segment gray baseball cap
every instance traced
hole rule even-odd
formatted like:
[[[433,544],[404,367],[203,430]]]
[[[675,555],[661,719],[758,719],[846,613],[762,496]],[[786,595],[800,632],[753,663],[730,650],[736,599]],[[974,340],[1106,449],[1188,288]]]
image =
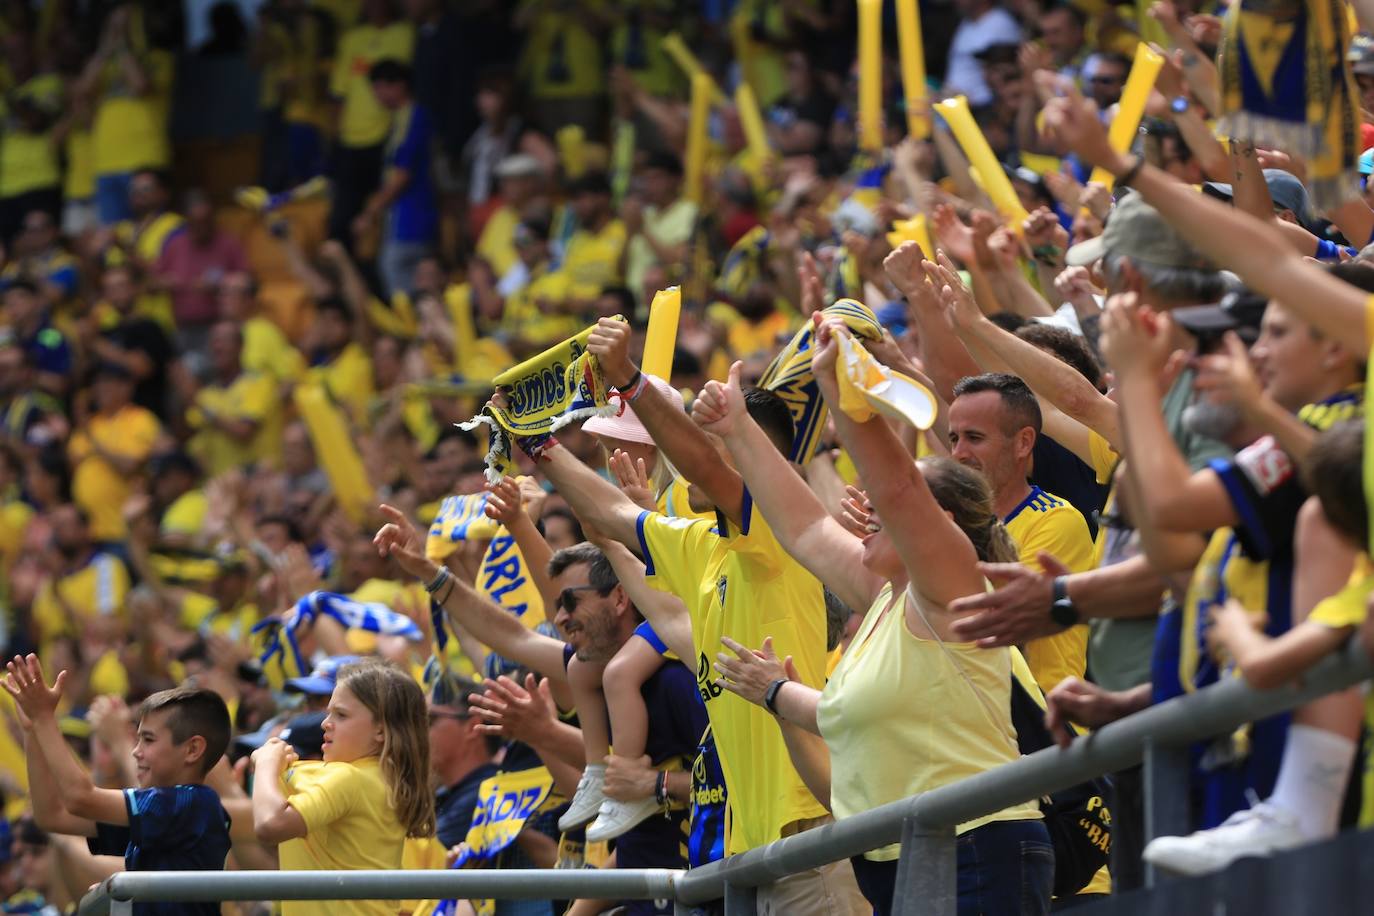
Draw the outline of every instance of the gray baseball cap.
[[[1121,255],[1159,267],[1214,269],[1213,265],[1167,223],[1162,216],[1137,193],[1129,193],[1117,202],[1110,213],[1102,235],[1071,247],[1065,256],[1069,266],[1088,266],[1108,254]]]

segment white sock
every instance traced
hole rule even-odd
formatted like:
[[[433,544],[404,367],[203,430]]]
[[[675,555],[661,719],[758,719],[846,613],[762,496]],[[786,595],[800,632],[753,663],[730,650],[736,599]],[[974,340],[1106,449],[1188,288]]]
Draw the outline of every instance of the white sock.
[[[1345,793],[1356,753],[1356,743],[1331,732],[1308,725],[1292,724],[1289,730],[1274,791],[1267,801],[1296,817],[1302,832],[1309,839],[1320,839],[1336,834]]]

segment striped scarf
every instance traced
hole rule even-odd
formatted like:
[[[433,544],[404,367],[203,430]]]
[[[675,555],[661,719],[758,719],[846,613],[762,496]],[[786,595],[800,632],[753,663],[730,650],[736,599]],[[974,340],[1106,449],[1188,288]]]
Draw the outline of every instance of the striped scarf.
[[[310,670],[299,649],[295,635],[301,628],[322,615],[333,619],[346,629],[355,629],[385,635],[401,636],[414,642],[424,638],[420,628],[409,618],[377,602],[359,602],[341,594],[323,591],[314,591],[302,597],[286,615],[267,618],[255,625],[251,632],[261,643],[260,663],[275,687],[279,687],[278,676],[283,683],[286,679],[308,675]]]
[[[490,446],[486,459],[488,481],[494,483],[516,471],[511,450],[513,440],[547,436],[570,424],[589,417],[614,414],[618,408],[608,405],[608,389],[598,361],[585,350],[586,341],[594,330],[593,326],[496,377],[492,385],[505,394],[505,406],[488,403],[479,415],[458,426],[469,432],[482,425],[489,428]]]
[[[777,393],[786,403],[795,423],[795,435],[789,459],[803,464],[810,460],[818,447],[827,416],[827,408],[811,370],[812,349],[815,327],[809,319],[792,339],[776,356],[763,375],[759,387]],[[882,327],[873,313],[865,304],[853,299],[840,299],[821,313],[828,317],[839,317],[859,337],[871,340],[882,339]]]
[[[1217,128],[1223,135],[1304,157],[1308,164],[1308,184],[1317,208],[1327,211],[1358,195],[1357,158],[1360,152],[1358,94],[1346,56],[1350,41],[1349,21],[1343,0],[1242,0],[1233,4],[1225,17],[1220,59],[1223,113]]]

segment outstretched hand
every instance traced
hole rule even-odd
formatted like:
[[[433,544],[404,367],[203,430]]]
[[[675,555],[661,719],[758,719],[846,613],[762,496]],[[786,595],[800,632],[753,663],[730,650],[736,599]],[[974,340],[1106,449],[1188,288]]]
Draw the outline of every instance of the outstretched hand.
[[[550,726],[556,719],[556,707],[552,698],[547,678],[537,679],[533,672],[525,676],[524,687],[506,675],[484,682],[485,692],[472,694],[468,699],[469,706],[483,721],[476,727],[479,731],[534,745],[547,735]]]
[[[739,420],[746,412],[740,378],[743,363],[737,360],[730,368],[727,383],[712,380],[707,383],[694,403],[693,418],[699,427],[725,439],[737,430]]]
[[[721,642],[733,655],[723,652],[717,653],[715,666],[721,677],[716,680],[716,685],[731,692],[756,705],[764,706],[764,697],[770,685],[778,679],[799,680],[791,656],[779,660],[773,649],[771,636],[765,639],[760,649],[756,650],[744,646],[729,637],[722,637]]]
[[[65,670],[58,674],[52,687],[47,687],[41,663],[35,654],[29,654],[26,658],[18,655],[7,664],[8,674],[3,682],[5,690],[15,699],[18,709],[32,722],[55,718],[55,712],[62,696],[67,674]]]
[[[424,556],[422,540],[417,530],[399,509],[383,503],[379,508],[382,515],[388,520],[376,534],[373,542],[380,556],[392,556],[406,573],[424,581],[430,581],[436,573],[437,566]]]
[[[657,507],[652,486],[646,464],[643,458],[635,459],[625,452],[617,448],[610,457],[609,466],[622,492],[639,507],[648,511],[655,511]]]
[[[516,480],[510,477],[505,477],[496,483],[488,485],[488,495],[485,512],[488,517],[509,528],[523,511],[523,495]]]

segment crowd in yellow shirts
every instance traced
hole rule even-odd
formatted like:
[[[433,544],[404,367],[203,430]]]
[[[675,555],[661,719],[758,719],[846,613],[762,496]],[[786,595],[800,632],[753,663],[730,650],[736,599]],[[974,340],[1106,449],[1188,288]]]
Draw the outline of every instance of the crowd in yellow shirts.
[[[12,662],[0,703],[0,912],[64,913],[113,871],[184,867],[236,868],[693,868],[958,780],[1234,677],[1264,688],[1291,682],[1352,638],[1374,648],[1364,445],[1366,363],[1373,337],[1374,8],[1341,0],[1134,4],[781,0],[467,3],[432,0],[266,0],[258,8],[127,2],[5,4],[0,17],[0,640]],[[1189,760],[1190,835],[1149,835],[1139,767],[991,813],[956,830],[959,913],[1040,913],[1143,886],[1145,867],[1198,875],[1321,840],[1374,821],[1365,696],[1355,689],[1197,743]],[[785,878],[758,895],[767,913],[889,913],[900,876],[895,845]],[[358,901],[350,912],[532,915],[673,912],[663,901]],[[188,85],[212,71],[255,112],[251,145],[206,153],[186,125],[209,121]],[[334,903],[286,902],[283,913],[335,913]]]

